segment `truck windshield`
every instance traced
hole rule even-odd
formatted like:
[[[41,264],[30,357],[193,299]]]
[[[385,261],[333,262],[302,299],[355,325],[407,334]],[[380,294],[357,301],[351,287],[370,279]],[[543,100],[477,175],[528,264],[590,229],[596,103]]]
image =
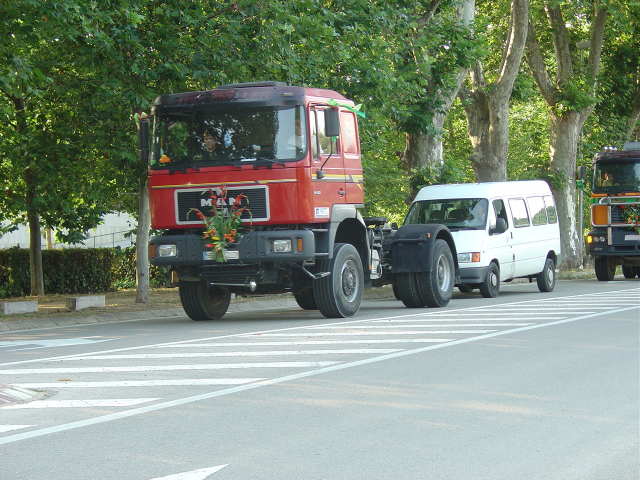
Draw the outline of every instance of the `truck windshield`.
[[[426,200],[418,201],[413,203],[408,213],[404,223],[407,224],[444,224],[452,230],[460,230],[464,229],[473,230],[480,230],[485,229],[486,225],[488,206],[488,201],[485,199],[448,199]]]
[[[612,161],[596,162],[594,170],[594,180],[592,193],[612,193],[635,192],[640,192],[640,158],[621,161]]]
[[[277,163],[301,160],[305,155],[307,147],[304,107],[299,106],[280,108],[275,107],[261,108],[240,108],[207,112],[187,110],[157,115],[153,123],[151,167],[158,169],[177,167],[179,168],[224,165],[265,161],[269,163]]]

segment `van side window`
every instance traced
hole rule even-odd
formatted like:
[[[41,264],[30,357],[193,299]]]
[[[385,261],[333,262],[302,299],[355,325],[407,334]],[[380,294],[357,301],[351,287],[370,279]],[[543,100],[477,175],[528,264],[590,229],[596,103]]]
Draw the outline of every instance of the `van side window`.
[[[505,206],[503,201],[499,199],[492,201],[492,203],[496,218],[496,219],[500,218],[504,219],[507,225],[509,225],[508,217]]]
[[[554,202],[553,196],[544,196],[544,201],[546,208],[549,223],[553,224],[558,222],[556,208]]]
[[[337,153],[337,143],[335,138],[325,136],[325,126],[324,109],[316,108],[311,111],[311,116],[310,116],[312,152],[314,158],[318,158],[318,146],[319,148],[320,154],[324,154]]]
[[[510,207],[512,213],[513,223],[516,228],[521,227],[525,227],[530,225],[529,218],[527,210],[524,199],[509,199],[509,203]]]
[[[544,225],[548,223],[547,218],[547,213],[545,205],[542,197],[528,197],[527,200],[528,206],[532,216],[532,222],[534,226],[539,225]]]

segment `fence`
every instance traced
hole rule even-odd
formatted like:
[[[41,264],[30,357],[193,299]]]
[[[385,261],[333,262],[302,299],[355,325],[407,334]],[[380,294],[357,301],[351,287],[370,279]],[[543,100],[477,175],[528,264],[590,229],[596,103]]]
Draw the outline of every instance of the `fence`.
[[[91,236],[81,242],[72,244],[66,243],[57,243],[53,244],[53,249],[84,248],[113,248],[117,247],[124,248],[135,245],[135,231],[128,230],[92,236]]]

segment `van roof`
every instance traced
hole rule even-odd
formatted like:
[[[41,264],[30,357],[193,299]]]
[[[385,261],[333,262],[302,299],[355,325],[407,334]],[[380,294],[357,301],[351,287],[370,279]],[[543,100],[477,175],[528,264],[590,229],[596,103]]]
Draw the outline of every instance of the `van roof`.
[[[489,198],[501,196],[511,196],[540,194],[551,195],[550,189],[547,183],[541,180],[528,180],[526,181],[490,182],[478,183],[450,184],[434,185],[423,187],[418,193],[413,201],[454,198]]]

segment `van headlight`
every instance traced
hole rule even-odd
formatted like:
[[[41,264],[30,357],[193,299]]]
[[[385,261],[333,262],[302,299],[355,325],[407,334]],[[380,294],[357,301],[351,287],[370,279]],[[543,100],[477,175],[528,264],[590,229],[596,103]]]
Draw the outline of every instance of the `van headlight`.
[[[457,255],[458,263],[476,263],[480,262],[480,252],[466,252],[464,253],[458,253]]]
[[[157,252],[159,257],[172,257],[177,256],[177,246],[174,244],[162,244],[164,245],[159,245],[157,248]]]

